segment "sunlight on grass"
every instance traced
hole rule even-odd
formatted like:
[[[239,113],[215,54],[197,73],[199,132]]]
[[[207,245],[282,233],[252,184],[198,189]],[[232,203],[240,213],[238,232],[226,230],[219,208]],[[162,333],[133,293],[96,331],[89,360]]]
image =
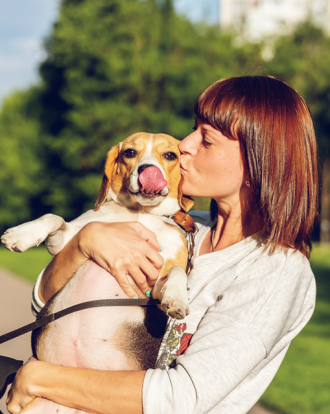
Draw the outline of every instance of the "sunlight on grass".
[[[194,203],[193,210],[200,211],[209,211],[210,207],[210,202],[211,202],[210,198],[193,197]]]
[[[15,274],[24,278],[32,283],[34,283],[41,270],[49,263],[52,257],[47,251],[45,247],[41,246],[37,248],[33,248],[23,253],[11,252],[7,250],[2,246],[0,246],[0,267],[7,269]]]

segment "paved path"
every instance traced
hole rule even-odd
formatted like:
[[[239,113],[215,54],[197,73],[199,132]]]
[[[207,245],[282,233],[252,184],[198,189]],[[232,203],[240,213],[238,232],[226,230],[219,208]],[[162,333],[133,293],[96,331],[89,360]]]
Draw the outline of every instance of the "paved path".
[[[29,323],[33,321],[34,318],[31,312],[31,284],[6,271],[0,269],[0,334],[3,334]],[[3,355],[26,361],[31,354],[30,341],[30,334],[25,334],[25,335],[0,345],[0,354]],[[8,413],[5,407],[5,395],[0,402],[0,408],[4,414]]]
[[[33,321],[34,319],[31,313],[30,305],[32,285],[29,283],[7,271],[0,269],[0,335],[20,327]],[[0,355],[3,355],[26,361],[31,354],[30,339],[30,333],[0,345]],[[274,414],[257,405],[247,414]],[[0,409],[4,414],[8,414],[5,404],[5,395],[0,402]]]

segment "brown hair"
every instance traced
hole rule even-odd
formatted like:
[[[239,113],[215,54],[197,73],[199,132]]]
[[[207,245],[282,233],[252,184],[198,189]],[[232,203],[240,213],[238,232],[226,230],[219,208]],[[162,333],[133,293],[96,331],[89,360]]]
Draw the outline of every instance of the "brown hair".
[[[311,245],[310,236],[317,213],[318,201],[318,182],[316,140],[309,109],[303,98],[293,89],[280,79],[267,76],[246,76],[229,78],[215,82],[201,93],[195,104],[195,116],[202,122],[209,124],[230,139],[238,139],[240,142],[242,154],[250,179],[251,186],[262,223],[266,245],[271,247],[272,252],[278,246],[287,248],[291,247],[302,252],[306,257],[310,257]]]

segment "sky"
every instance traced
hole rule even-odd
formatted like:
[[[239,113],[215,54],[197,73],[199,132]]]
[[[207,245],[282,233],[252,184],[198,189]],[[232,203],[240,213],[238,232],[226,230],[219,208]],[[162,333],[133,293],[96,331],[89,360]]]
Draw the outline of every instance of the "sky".
[[[14,90],[23,89],[38,81],[38,65],[43,60],[44,54],[42,46],[44,39],[50,32],[57,15],[59,0],[0,0],[0,105],[6,95],[11,94]]]
[[[176,9],[179,13],[183,14],[187,17],[192,21],[206,20],[211,23],[217,23],[218,19],[218,10],[219,0],[174,0],[174,2]]]
[[[53,24],[57,17],[60,0],[0,0],[0,105],[5,97],[9,95],[14,91],[24,89],[38,82],[39,77],[38,72],[38,66],[45,56],[43,49],[43,41],[50,34]],[[175,0],[175,7],[178,12],[185,15],[193,21],[204,19],[215,23],[217,16],[217,8],[218,0]]]

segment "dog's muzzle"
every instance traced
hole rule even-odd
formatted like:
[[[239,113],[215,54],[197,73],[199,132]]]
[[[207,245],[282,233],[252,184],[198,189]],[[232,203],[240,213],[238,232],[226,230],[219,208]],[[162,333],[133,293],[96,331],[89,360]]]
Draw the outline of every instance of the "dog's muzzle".
[[[139,194],[144,197],[149,198],[154,198],[158,196],[166,196],[169,191],[167,186],[167,182],[164,177],[163,173],[158,166],[151,164],[144,164],[137,167],[133,172],[130,179],[130,191],[135,194]]]

